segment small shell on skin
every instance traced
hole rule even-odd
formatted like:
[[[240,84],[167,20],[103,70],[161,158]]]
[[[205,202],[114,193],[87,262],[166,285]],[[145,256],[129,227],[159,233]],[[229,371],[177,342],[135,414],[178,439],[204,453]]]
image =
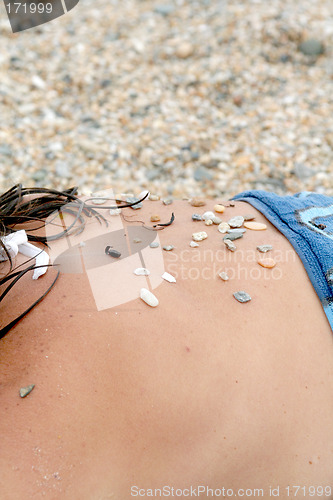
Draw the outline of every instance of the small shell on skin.
[[[19,393],[21,398],[23,398],[27,396],[33,390],[35,386],[36,385],[32,384],[31,385],[21,388],[20,387]]]
[[[223,234],[227,232],[230,227],[228,223],[227,222],[223,222],[221,223],[220,223],[218,227],[218,231]]]
[[[156,222],[160,221],[160,216],[158,215],[153,215],[150,217],[150,221],[152,222]]]
[[[148,305],[152,307],[156,307],[159,303],[159,302],[156,296],[152,294],[149,290],[145,288],[141,288],[140,293],[140,298]]]
[[[248,228],[246,229],[257,230],[263,230],[267,229],[267,225],[263,223],[249,221],[245,221],[247,222],[244,222],[244,227]]]
[[[206,232],[202,231],[202,232],[193,233],[192,235],[192,239],[195,241],[201,241],[207,238],[208,236]]]
[[[209,219],[211,219],[216,215],[211,211],[207,211],[202,215],[202,219],[205,221]]]
[[[174,283],[176,282],[176,279],[170,274],[166,272],[164,272],[164,273],[161,277],[165,280],[169,282]]]
[[[220,274],[219,272],[219,277],[224,281],[230,280],[229,279],[229,278],[226,272],[221,272]]]
[[[225,209],[225,207],[223,205],[217,204],[214,207],[214,211],[216,211],[218,213],[223,213]]]
[[[138,268],[134,270],[134,274],[140,276],[145,276],[150,275],[150,271],[148,269],[144,268]]]
[[[258,264],[265,268],[271,268],[275,267],[276,263],[276,261],[274,259],[270,258],[267,257],[267,258],[260,259],[258,262]]]

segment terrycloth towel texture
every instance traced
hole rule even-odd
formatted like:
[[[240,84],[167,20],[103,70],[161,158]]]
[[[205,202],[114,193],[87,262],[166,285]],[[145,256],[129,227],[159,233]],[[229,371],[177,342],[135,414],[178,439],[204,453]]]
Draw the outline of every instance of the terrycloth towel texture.
[[[236,195],[232,199],[248,202],[261,212],[275,227],[287,237],[302,260],[313,286],[320,299],[333,332],[333,198],[323,195],[306,191],[301,192],[294,195],[282,196],[260,190],[249,190]]]

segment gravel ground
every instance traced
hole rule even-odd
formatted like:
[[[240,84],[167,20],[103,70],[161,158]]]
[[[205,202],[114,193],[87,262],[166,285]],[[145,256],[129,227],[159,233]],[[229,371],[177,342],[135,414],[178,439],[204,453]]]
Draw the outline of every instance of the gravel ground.
[[[112,186],[115,192],[130,192],[137,194],[146,188],[163,196],[231,196],[245,189],[264,189],[284,195],[308,189],[333,196],[333,0],[263,0],[228,1],[224,0],[165,0],[80,0],[79,4],[69,13],[45,25],[12,34],[2,1],[0,7],[0,187],[2,191],[16,183],[60,188],[78,185],[82,194]],[[303,42],[313,39],[309,47]]]

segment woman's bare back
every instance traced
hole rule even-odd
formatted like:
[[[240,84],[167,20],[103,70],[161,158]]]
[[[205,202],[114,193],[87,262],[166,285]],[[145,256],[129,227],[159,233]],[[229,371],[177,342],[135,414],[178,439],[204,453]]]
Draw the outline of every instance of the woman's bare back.
[[[104,288],[99,298],[95,293],[97,284],[92,285],[92,271],[75,274],[61,273],[54,290],[1,340],[1,423],[0,488],[2,500],[40,498],[82,500],[149,498],[149,488],[180,488],[185,498],[187,489],[203,486],[212,490],[233,489],[234,496],[241,496],[239,489],[262,489],[264,499],[271,497],[270,488],[279,488],[279,499],[295,497],[294,485],[301,486],[297,498],[312,498],[310,486],[325,488],[323,498],[329,498],[328,487],[333,488],[333,341],[332,332],[318,298],[299,258],[288,241],[262,214],[245,202],[235,202],[235,207],[227,207],[221,218],[225,221],[236,215],[252,214],[267,225],[266,231],[247,231],[243,238],[236,240],[237,250],[233,253],[225,247],[216,225],[210,226],[191,220],[192,213],[211,210],[217,201],[208,201],[204,207],[194,208],[185,200],[166,206],[159,201],[146,200],[140,210],[123,209],[125,234],[132,225],[131,219],[141,220],[151,227],[150,215],[159,214],[162,222],[167,222],[174,211],[175,219],[171,225],[153,234],[160,240],[160,247],[129,257],[123,271],[132,274],[138,262],[149,269],[152,252],[158,252],[165,270],[176,278],[176,284],[163,281],[151,290],[160,303],[153,309],[138,298],[141,286],[150,287],[146,277],[133,275],[128,281],[115,271],[110,281],[99,276]],[[43,293],[57,272],[52,269],[36,282],[28,275],[11,293],[11,298],[4,306],[9,317],[16,311],[18,302],[29,305],[30,297]],[[259,267],[257,245],[272,244],[270,256],[278,262],[272,270]],[[130,296],[130,300],[98,311],[98,304],[108,292],[114,300]],[[192,233],[205,230],[208,236],[196,249],[189,246]],[[232,294],[242,289],[251,295],[251,302],[239,303]],[[35,384],[33,391],[23,400],[18,395],[19,387]],[[224,282],[217,273],[227,270],[230,279]],[[208,490],[201,490],[201,498],[212,497]],[[161,250],[162,245],[175,245],[172,251]]]

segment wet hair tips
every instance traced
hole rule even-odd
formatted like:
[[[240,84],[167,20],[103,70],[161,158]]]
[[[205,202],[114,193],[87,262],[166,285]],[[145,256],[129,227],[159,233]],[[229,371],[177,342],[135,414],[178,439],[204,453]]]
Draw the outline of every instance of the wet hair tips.
[[[3,319],[5,315],[3,299],[9,294],[12,289],[25,274],[31,271],[48,266],[56,266],[52,264],[37,265],[34,261],[34,257],[28,258],[24,263],[14,267],[14,261],[7,241],[16,236],[14,233],[24,229],[26,240],[31,243],[36,242],[48,247],[48,241],[55,240],[70,234],[78,234],[84,230],[86,217],[96,217],[99,222],[108,225],[107,221],[94,207],[79,199],[77,186],[63,191],[39,187],[25,188],[19,183],[8,190],[0,196],[0,325],[0,339],[6,335],[10,329],[38,304],[51,290],[59,276],[59,270],[51,285],[36,301],[9,323],[4,325]],[[57,214],[61,211],[69,214],[73,217],[73,221],[69,226],[57,233],[47,237],[42,235],[38,235],[37,230],[52,222],[52,214]],[[95,207],[113,209],[130,207],[142,201],[148,196],[148,192],[143,198],[132,203],[125,203],[121,200],[113,200],[118,204],[114,206]],[[36,252],[40,249],[36,247]]]

